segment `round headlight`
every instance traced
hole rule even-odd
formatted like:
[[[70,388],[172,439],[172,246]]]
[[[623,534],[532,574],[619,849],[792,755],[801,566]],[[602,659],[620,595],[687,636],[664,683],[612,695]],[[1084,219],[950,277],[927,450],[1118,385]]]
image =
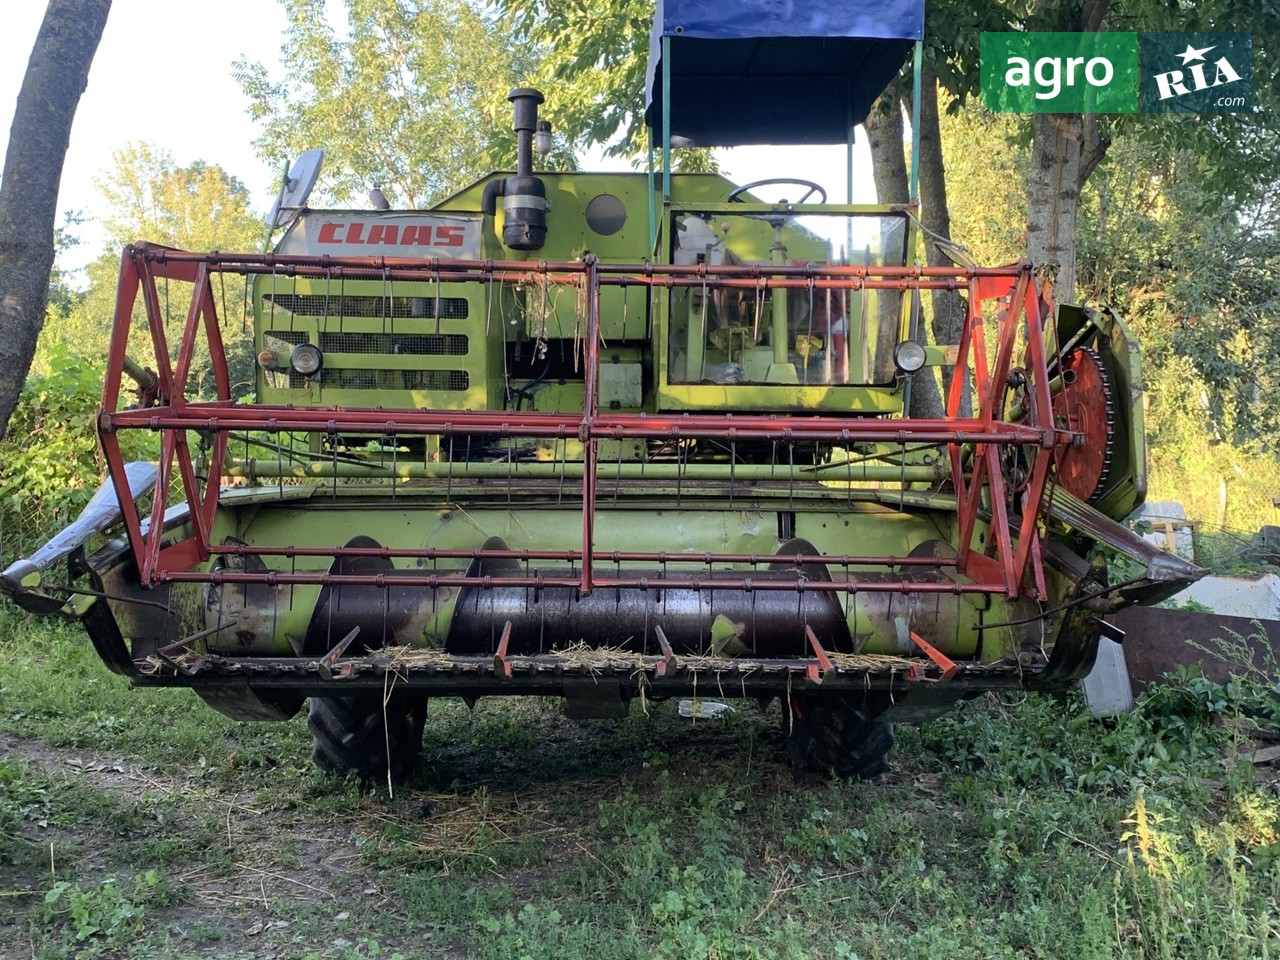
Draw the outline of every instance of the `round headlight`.
[[[898,370],[906,374],[911,374],[916,372],[924,366],[926,359],[926,351],[923,345],[915,341],[908,340],[899,343],[894,353],[894,362]]]
[[[308,377],[313,376],[319,372],[323,365],[323,355],[321,350],[313,344],[305,343],[292,348],[289,361],[291,369],[297,374]]]

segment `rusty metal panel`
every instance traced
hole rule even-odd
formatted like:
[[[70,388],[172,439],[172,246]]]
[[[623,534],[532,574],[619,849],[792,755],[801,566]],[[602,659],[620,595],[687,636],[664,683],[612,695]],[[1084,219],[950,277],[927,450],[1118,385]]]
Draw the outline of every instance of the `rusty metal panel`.
[[[1177,610],[1132,606],[1110,615],[1109,619],[1127,633],[1123,645],[1130,676],[1137,693],[1181,664],[1200,664],[1206,677],[1217,682],[1224,682],[1244,669],[1240,663],[1233,663],[1216,654],[1223,640],[1236,645],[1236,638],[1258,669],[1269,670],[1276,676],[1276,657],[1280,649],[1280,621],[1258,621],[1237,617]]]

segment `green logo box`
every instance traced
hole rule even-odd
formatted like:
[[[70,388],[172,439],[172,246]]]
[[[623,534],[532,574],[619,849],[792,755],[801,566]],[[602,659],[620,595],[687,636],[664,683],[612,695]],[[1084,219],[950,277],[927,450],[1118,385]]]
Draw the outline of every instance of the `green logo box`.
[[[1143,112],[1214,113],[1252,112],[1252,35],[1247,33],[1142,33],[1141,38],[1141,76],[1140,105]]]
[[[1139,54],[1137,33],[1024,32],[1014,33],[983,33],[980,39],[980,88],[982,101],[992,111],[1019,113],[1136,113],[1139,103]]]

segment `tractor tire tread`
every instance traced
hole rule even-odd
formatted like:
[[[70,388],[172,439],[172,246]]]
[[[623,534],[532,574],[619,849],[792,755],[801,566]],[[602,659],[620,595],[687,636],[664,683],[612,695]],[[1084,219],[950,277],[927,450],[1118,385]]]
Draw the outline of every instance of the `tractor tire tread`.
[[[803,705],[801,718],[792,721],[788,735],[788,751],[795,766],[839,779],[873,779],[889,770],[888,755],[894,744],[893,723],[877,719],[865,710],[839,698],[812,698]]]
[[[384,704],[381,694],[360,696],[330,697],[311,697],[307,723],[313,742],[312,756],[317,766],[333,774],[369,780],[384,778],[390,769],[392,782],[403,782],[414,774],[418,761],[426,712],[426,697],[395,694]]]

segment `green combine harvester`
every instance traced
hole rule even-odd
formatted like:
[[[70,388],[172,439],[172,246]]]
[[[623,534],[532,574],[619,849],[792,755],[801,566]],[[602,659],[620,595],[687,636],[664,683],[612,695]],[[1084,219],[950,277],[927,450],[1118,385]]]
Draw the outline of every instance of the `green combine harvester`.
[[[1030,265],[923,267],[916,206],[833,204],[819,184],[789,178],[737,186],[719,175],[672,173],[670,144],[845,143],[923,33],[921,0],[858,1],[780,18],[775,4],[665,0],[654,24],[647,119],[657,151],[646,173],[537,172],[533,157],[548,138],[537,90],[511,91],[520,154],[515,173],[493,173],[424,211],[310,209],[304,204],[321,159],[308,153],[288,177],[270,224],[282,234],[269,254],[191,253],[143,243],[126,249],[98,428],[110,478],[81,519],[0,575],[0,588],[28,610],[80,620],[105,663],[140,686],[188,686],[216,710],[240,720],[286,720],[308,705],[317,763],[340,774],[401,778],[415,768],[431,696],[560,695],[574,716],[623,717],[635,697],[779,697],[788,752],[795,769],[867,777],[884,770],[894,720],[920,721],[986,689],[1064,687],[1090,671],[1109,610],[1166,597],[1201,572],[1117,524],[1145,495],[1142,388],[1137,344],[1116,314],[1054,304]],[[258,369],[253,401],[242,400],[228,370],[222,318],[248,278]],[[936,289],[957,290],[967,307],[957,343],[927,343],[921,298]],[[945,411],[931,420],[909,417],[910,395],[927,377],[941,386]],[[159,435],[159,462],[126,462],[121,440],[135,430]],[[1110,583],[1103,549],[1136,561],[1137,577]],[[195,392],[198,373],[216,386],[212,400]]]

